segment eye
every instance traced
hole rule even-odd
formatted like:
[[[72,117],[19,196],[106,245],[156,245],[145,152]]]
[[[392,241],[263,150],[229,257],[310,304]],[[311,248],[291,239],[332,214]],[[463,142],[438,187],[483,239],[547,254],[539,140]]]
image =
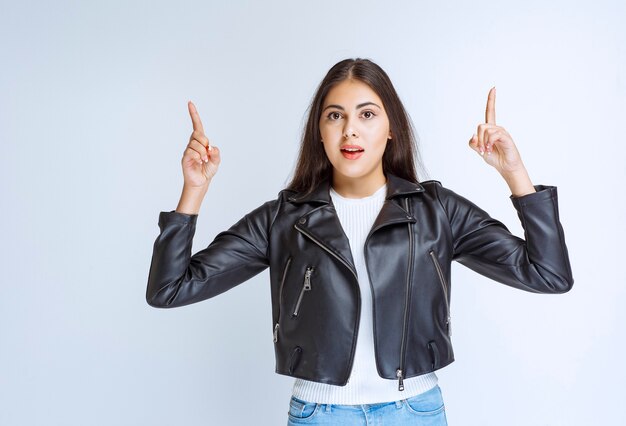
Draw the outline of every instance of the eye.
[[[327,115],[327,117],[328,119],[333,120],[337,120],[341,118],[341,114],[339,112],[335,111],[331,112]]]
[[[370,119],[374,117],[375,115],[373,111],[368,110],[363,112],[363,116],[367,119]]]

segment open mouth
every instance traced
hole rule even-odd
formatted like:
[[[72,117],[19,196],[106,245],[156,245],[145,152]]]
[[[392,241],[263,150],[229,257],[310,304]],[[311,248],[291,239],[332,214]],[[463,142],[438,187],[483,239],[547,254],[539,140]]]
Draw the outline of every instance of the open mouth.
[[[364,150],[363,148],[357,145],[345,145],[340,148],[342,154],[345,158],[353,160],[358,158],[363,154]]]

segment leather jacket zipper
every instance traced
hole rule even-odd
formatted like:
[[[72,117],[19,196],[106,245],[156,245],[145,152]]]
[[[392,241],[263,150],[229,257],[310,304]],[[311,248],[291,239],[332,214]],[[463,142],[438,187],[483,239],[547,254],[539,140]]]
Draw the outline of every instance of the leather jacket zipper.
[[[292,258],[290,257],[287,261],[283,274],[281,282],[279,289],[279,309],[278,318],[276,323],[274,327],[273,336],[273,343],[277,343],[278,339],[278,335],[280,319],[280,311],[282,304],[283,288],[286,278],[287,274]]]
[[[403,370],[401,369],[397,369],[396,374],[397,379],[398,377],[399,385],[398,390],[400,391],[404,391],[403,374]]]
[[[302,287],[293,312],[291,317],[297,317],[305,292],[311,290],[311,275],[313,271],[314,267],[307,267],[304,278],[303,286]]]
[[[396,371],[396,376],[398,380],[398,391],[404,391],[404,385],[403,381],[405,372],[404,369],[406,350],[406,346],[408,327],[408,320],[411,296],[411,281],[413,262],[413,235],[411,227],[411,223],[407,223],[407,227],[409,235],[409,262],[407,268],[406,282],[405,301],[402,336],[400,352],[400,363],[399,367]],[[404,198],[405,209],[409,215],[409,207],[408,198]]]
[[[440,265],[435,253],[434,250],[430,250],[429,253],[432,260],[437,271],[439,278],[440,283],[443,290],[447,316],[446,319],[447,332],[449,337],[451,337],[451,319],[448,295],[446,284],[444,277],[443,272]]]

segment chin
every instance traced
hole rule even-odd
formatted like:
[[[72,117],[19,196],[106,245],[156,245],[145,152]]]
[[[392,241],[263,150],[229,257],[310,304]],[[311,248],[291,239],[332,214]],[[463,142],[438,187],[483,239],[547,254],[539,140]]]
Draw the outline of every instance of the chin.
[[[359,167],[334,167],[334,175],[341,178],[348,179],[364,179],[376,174],[376,168],[366,169]]]

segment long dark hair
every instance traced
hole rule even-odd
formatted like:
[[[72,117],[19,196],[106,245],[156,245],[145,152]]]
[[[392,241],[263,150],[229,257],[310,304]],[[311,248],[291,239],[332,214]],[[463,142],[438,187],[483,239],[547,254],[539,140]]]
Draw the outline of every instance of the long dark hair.
[[[418,151],[410,118],[388,76],[380,66],[368,59],[357,58],[341,60],[331,68],[319,85],[308,109],[309,113],[303,133],[298,158],[293,177],[287,188],[300,192],[310,192],[322,181],[332,176],[332,165],[327,157],[322,144],[319,123],[323,103],[329,91],[340,82],[350,79],[361,81],[369,86],[381,99],[389,119],[390,129],[393,139],[388,142],[382,159],[384,175],[389,173],[413,182],[418,182],[416,163],[420,168],[420,172],[425,170]]]

